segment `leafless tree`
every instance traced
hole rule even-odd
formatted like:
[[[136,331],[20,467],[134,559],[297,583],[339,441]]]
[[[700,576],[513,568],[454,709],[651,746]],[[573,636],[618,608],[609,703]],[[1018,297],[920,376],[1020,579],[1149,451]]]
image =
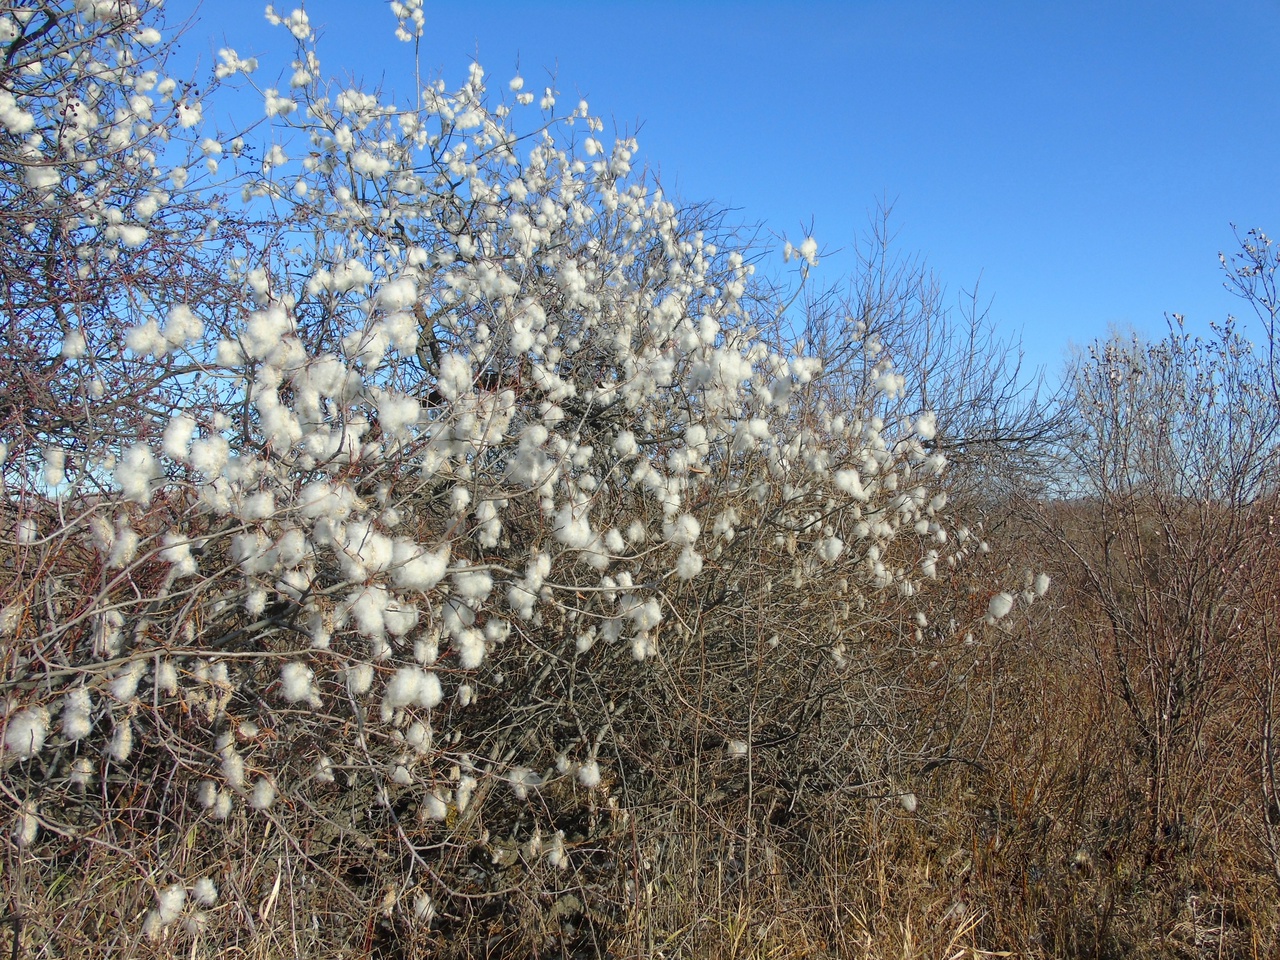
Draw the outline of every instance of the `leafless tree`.
[[[1072,410],[1080,431],[1069,442],[1077,495],[1054,511],[1053,533],[1069,561],[1061,571],[1104,686],[1127,721],[1127,735],[1146,769],[1144,820],[1147,864],[1172,842],[1185,842],[1190,825],[1216,790],[1223,789],[1212,747],[1235,722],[1241,689],[1253,689],[1259,627],[1266,625],[1255,598],[1275,588],[1249,558],[1272,554],[1274,536],[1267,523],[1277,487],[1280,432],[1270,382],[1268,351],[1256,352],[1229,321],[1206,341],[1187,334],[1175,316],[1168,338],[1152,343],[1116,335],[1091,347],[1074,369]]]

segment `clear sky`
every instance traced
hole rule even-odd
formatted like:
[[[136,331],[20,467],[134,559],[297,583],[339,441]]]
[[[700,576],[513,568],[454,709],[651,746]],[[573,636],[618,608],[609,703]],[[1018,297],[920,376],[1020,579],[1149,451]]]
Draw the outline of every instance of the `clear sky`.
[[[422,67],[455,87],[475,58],[498,84],[519,70],[534,90],[552,74],[564,96],[586,96],[594,113],[640,135],[642,154],[670,192],[688,200],[713,200],[737,209],[740,218],[799,241],[810,221],[825,252],[821,278],[835,281],[852,266],[846,250],[882,200],[892,203],[901,252],[924,255],[954,296],[977,282],[1000,330],[1023,337],[1029,360],[1057,372],[1069,342],[1086,343],[1115,324],[1159,336],[1166,312],[1184,312],[1193,331],[1244,307],[1222,289],[1217,253],[1235,246],[1230,224],[1280,232],[1280,0],[1059,0],[848,0],[840,2],[455,2],[427,2]],[[323,66],[408,95],[412,87],[412,47],[393,40],[394,18],[380,0],[311,0],[304,5],[320,34]],[[287,67],[287,33],[266,26],[257,1],[205,0],[183,49],[206,60],[223,44]],[[181,15],[195,4],[170,0],[170,13]]]

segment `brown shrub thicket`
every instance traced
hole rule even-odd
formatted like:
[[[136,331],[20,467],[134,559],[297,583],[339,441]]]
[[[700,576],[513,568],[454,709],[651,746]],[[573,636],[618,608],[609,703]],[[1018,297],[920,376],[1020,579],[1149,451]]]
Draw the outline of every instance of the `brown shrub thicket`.
[[[293,86],[254,88],[253,64],[227,49],[204,92],[165,77],[168,49],[155,10],[117,1],[6,6],[0,86],[0,377],[0,569],[2,895],[13,956],[672,957],[1260,956],[1276,952],[1280,872],[1277,711],[1276,363],[1225,328],[1215,341],[1109,342],[1079,360],[1059,396],[1028,382],[979,309],[950,313],[927,270],[892,258],[882,220],[848,289],[814,292],[815,241],[799,243],[792,289],[764,283],[714,210],[674,204],[630,167],[635,141],[607,144],[585,105],[556,113],[555,91],[494,99],[478,66],[455,92],[431,83],[412,107],[325,81],[306,14],[277,18],[298,44]],[[1250,233],[1227,274],[1275,338],[1274,254],[1266,237]],[[224,82],[246,84],[267,106],[265,130],[238,137],[201,118]],[[396,7],[405,39],[421,30],[420,3]]]

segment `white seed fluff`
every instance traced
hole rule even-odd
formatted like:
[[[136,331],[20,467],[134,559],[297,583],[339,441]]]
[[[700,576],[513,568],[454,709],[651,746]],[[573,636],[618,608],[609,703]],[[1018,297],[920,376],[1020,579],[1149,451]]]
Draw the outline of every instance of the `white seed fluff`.
[[[1004,617],[1012,610],[1014,603],[1014,599],[1012,595],[1006,592],[1001,592],[992,597],[989,603],[988,610],[988,616],[993,620],[998,620]]]
[[[24,804],[13,827],[12,834],[17,845],[23,848],[31,846],[36,840],[39,830],[39,822],[36,808],[29,802]]]
[[[438,677],[433,673],[417,667],[403,667],[397,671],[388,682],[384,691],[382,706],[382,715],[384,722],[389,721],[397,710],[410,706],[417,706],[430,709],[438,705],[443,698],[443,691]]]
[[[314,683],[314,671],[306,664],[299,661],[292,661],[284,665],[281,670],[281,696],[290,702],[305,702],[318,708],[322,703],[318,689]]]
[[[217,886],[212,878],[204,877],[196,881],[192,888],[193,899],[198,903],[204,906],[212,906],[216,904],[218,896]]]
[[[121,763],[126,762],[132,751],[133,741],[133,730],[131,721],[127,716],[120,719],[115,726],[112,739],[108,748],[108,754],[115,760]]]
[[[144,932],[151,938],[159,937],[165,928],[174,922],[181,914],[186,898],[186,891],[182,886],[174,884],[157,893],[156,906],[148,914],[144,922]]]
[[[91,715],[92,703],[90,692],[87,687],[78,687],[70,692],[65,699],[61,720],[62,731],[67,740],[74,741],[81,739],[91,731],[92,727]]]
[[[4,741],[5,750],[23,760],[30,759],[38,754],[44,746],[49,730],[49,714],[45,708],[37,706],[19,711],[8,718]]]
[[[269,780],[265,778],[259,778],[256,783],[248,801],[252,808],[258,810],[265,810],[270,808],[274,802],[277,792],[275,785]]]

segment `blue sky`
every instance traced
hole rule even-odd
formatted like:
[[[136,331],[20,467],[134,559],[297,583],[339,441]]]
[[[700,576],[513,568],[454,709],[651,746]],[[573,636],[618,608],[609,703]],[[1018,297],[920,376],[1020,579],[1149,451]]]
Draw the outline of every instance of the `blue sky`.
[[[553,74],[563,95],[586,96],[594,112],[640,135],[642,153],[671,193],[732,206],[741,218],[798,241],[810,221],[825,252],[820,278],[834,282],[853,265],[847,250],[882,200],[891,203],[900,252],[924,256],[954,297],[977,282],[1000,330],[1023,338],[1030,362],[1058,371],[1069,342],[1086,343],[1116,324],[1159,336],[1166,311],[1182,312],[1196,331],[1244,306],[1223,290],[1216,254],[1235,245],[1229,223],[1280,233],[1280,0],[1072,2],[925,0],[847,0],[843,3],[685,2],[427,2],[421,64],[455,86],[476,58],[499,83],[519,69],[533,89]],[[412,86],[412,48],[392,39],[393,17],[379,0],[313,0],[304,5],[321,34],[324,67],[408,94]],[[286,33],[266,26],[258,2],[206,0],[183,48],[208,60],[222,44],[287,67]],[[173,15],[192,8],[170,0]]]

